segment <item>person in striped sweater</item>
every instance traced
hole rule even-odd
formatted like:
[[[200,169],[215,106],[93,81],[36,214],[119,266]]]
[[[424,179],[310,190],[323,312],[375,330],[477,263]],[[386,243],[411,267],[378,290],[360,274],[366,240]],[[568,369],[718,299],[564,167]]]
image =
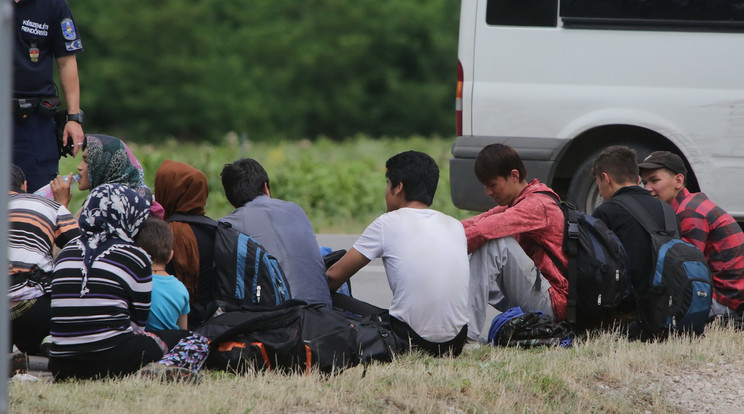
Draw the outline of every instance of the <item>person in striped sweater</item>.
[[[31,355],[39,355],[41,342],[49,334],[50,302],[49,290],[53,265],[52,249],[55,244],[61,248],[68,242],[80,235],[80,231],[70,212],[65,207],[54,201],[37,195],[26,193],[27,183],[23,172],[17,165],[11,165],[11,188],[9,192],[8,219],[8,250],[10,285],[8,293],[11,317],[11,333],[12,343],[20,350]]]
[[[736,314],[740,317],[744,308],[744,233],[733,217],[712,201],[703,192],[691,193],[686,187],[687,170],[681,158],[676,154],[666,151],[655,151],[639,164],[641,179],[646,189],[653,195],[671,205],[679,219],[683,239],[699,248],[705,254],[713,279],[713,303],[711,309],[711,316]]]
[[[68,378],[96,378],[134,373],[147,363],[157,361],[177,349],[183,340],[191,340],[187,348],[198,352],[184,352],[184,358],[171,358],[170,364],[184,363],[184,371],[197,372],[206,357],[207,341],[202,337],[196,337],[187,331],[172,331],[170,335],[155,335],[144,330],[149,314],[152,284],[152,266],[150,256],[133,241],[150,214],[150,201],[130,188],[115,184],[105,184],[94,188],[85,203],[78,223],[83,234],[75,241],[67,244],[58,255],[55,265],[51,293],[51,330],[50,369],[57,380]]]

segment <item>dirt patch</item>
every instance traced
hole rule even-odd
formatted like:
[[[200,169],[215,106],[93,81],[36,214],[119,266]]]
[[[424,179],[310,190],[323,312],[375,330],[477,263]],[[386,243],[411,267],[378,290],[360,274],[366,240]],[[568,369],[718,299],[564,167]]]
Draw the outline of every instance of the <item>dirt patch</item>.
[[[671,405],[676,405],[685,412],[698,413],[744,413],[744,363],[737,361],[720,361],[718,362],[709,362],[702,366],[665,368],[663,373],[653,373],[652,376],[660,376],[657,381],[667,402]]]

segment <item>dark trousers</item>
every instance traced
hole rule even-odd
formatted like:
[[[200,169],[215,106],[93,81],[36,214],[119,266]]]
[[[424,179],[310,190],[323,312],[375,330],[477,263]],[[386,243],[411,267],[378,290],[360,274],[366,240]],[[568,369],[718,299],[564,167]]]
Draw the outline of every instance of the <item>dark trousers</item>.
[[[333,293],[331,296],[334,308],[346,311],[362,317],[373,315],[380,316],[383,321],[389,322],[392,331],[397,338],[399,343],[404,344],[404,347],[410,349],[419,349],[435,357],[446,356],[450,354],[457,357],[462,351],[462,349],[467,339],[467,324],[463,326],[462,330],[452,339],[448,341],[440,343],[431,342],[423,338],[419,335],[406,323],[394,317],[390,316],[387,310],[345,295]]]
[[[20,303],[11,309],[11,347],[14,343],[20,351],[33,355],[40,355],[40,346],[43,339],[49,335],[50,325],[50,306],[51,300],[49,295],[43,295],[41,297]]]
[[[27,191],[30,193],[47,184],[57,175],[58,170],[59,152],[56,139],[56,126],[54,119],[50,116],[35,112],[23,120],[16,119],[14,123],[14,137],[12,151],[12,162],[22,169],[26,178],[28,187]]]
[[[81,379],[111,377],[116,377],[134,373],[146,364],[160,360],[164,354],[160,347],[154,339],[148,336],[130,333],[126,335],[128,339],[111,349],[98,352],[93,352],[66,357],[50,357],[50,369],[57,381],[69,378],[77,378]],[[181,339],[190,335],[189,331],[171,330],[173,331],[162,331],[157,334],[166,344],[170,350]]]
[[[410,344],[411,349],[419,349],[435,357],[449,356],[450,354],[455,357],[460,355],[467,338],[467,324],[465,324],[459,333],[452,339],[448,341],[439,343],[429,341],[421,337],[406,323],[391,316],[390,321],[394,334],[405,342]]]

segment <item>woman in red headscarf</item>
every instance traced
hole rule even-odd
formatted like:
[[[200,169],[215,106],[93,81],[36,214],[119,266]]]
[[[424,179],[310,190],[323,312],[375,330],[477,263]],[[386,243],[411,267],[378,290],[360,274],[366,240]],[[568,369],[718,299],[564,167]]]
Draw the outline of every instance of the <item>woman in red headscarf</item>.
[[[194,329],[209,317],[207,306],[214,298],[214,244],[217,222],[204,215],[209,190],[205,174],[188,164],[166,159],[157,170],[155,178],[155,197],[164,209],[164,218],[169,224],[174,235],[174,256],[166,269],[183,282],[189,292],[191,309],[188,322],[189,329]]]

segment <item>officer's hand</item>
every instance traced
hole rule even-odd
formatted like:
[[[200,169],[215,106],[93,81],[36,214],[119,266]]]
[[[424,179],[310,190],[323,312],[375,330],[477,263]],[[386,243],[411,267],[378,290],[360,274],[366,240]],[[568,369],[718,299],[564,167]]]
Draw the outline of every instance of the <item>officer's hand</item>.
[[[71,173],[67,176],[59,175],[50,182],[54,197],[54,200],[68,208],[71,197],[71,184],[74,182],[73,177],[73,173]]]
[[[66,146],[68,142],[68,139],[72,138],[73,142],[73,156],[76,156],[82,145],[84,141],[85,137],[81,124],[77,122],[73,121],[66,122],[63,134],[63,146]]]

